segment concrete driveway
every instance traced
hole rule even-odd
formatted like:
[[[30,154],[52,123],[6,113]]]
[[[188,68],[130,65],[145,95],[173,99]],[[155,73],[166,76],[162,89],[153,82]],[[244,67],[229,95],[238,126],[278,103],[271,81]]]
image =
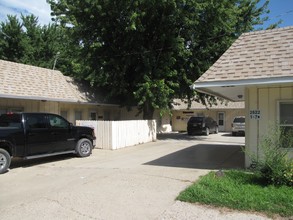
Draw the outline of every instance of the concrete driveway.
[[[180,202],[174,202],[178,194],[202,175],[208,173],[210,169],[229,168],[238,168],[244,166],[244,157],[240,148],[244,143],[244,137],[232,137],[227,134],[210,135],[209,137],[201,136],[188,136],[184,133],[160,135],[158,141],[113,151],[95,149],[89,158],[77,158],[70,155],[27,161],[14,160],[9,172],[0,176],[0,219],[109,219],[188,219],[179,217],[178,213],[184,214],[193,213],[185,210],[181,212],[177,207]]]

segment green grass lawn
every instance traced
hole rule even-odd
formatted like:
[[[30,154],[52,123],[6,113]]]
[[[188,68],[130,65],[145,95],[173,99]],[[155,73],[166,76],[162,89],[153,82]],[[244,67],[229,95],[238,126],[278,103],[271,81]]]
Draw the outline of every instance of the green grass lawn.
[[[226,207],[238,210],[242,210],[262,212],[270,216],[278,213],[280,216],[287,217],[293,216],[293,188],[286,186],[277,187],[270,185],[263,185],[261,182],[259,177],[252,173],[241,171],[230,170],[224,172],[224,176],[216,177],[215,172],[211,172],[207,175],[200,178],[200,180],[189,187],[176,198],[181,201],[194,203],[198,202],[204,204],[212,205],[220,207]]]

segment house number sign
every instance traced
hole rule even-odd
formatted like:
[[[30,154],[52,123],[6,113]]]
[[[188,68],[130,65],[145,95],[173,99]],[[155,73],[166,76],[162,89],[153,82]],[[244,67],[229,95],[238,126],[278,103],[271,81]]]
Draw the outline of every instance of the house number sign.
[[[260,110],[250,110],[250,119],[259,120],[261,115],[260,112]]]

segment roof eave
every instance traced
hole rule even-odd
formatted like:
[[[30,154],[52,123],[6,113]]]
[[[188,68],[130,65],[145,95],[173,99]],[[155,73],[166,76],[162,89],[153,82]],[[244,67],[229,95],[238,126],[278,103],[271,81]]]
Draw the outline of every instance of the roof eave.
[[[199,92],[199,89],[211,87],[230,87],[241,86],[260,85],[264,85],[279,84],[292,83],[293,81],[293,76],[281,76],[283,77],[263,78],[251,79],[239,80],[235,80],[217,81],[197,82],[197,81],[191,85],[191,89],[198,90]]]
[[[237,100],[232,99],[229,97],[219,93],[215,92],[212,90],[205,88],[195,88],[194,90],[198,91],[199,92],[214,96],[225,99],[230,101],[234,101],[233,102]],[[242,100],[238,100],[236,101],[240,101]]]
[[[91,105],[106,106],[118,106],[120,105],[114,104],[109,104],[97,102],[88,102],[72,99],[66,99],[54,98],[35,96],[26,96],[12,95],[0,94],[0,98],[18,99],[28,100],[41,101],[45,102],[46,101],[59,102],[77,104]]]

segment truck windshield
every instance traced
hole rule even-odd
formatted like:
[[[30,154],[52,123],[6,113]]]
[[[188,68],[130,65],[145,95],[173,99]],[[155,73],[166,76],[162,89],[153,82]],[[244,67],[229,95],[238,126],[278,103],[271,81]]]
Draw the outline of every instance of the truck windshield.
[[[245,123],[245,118],[243,117],[239,118],[235,118],[234,120],[234,123]]]
[[[21,115],[17,114],[2,114],[4,115],[0,115],[0,127],[6,127],[17,128],[21,128]]]

